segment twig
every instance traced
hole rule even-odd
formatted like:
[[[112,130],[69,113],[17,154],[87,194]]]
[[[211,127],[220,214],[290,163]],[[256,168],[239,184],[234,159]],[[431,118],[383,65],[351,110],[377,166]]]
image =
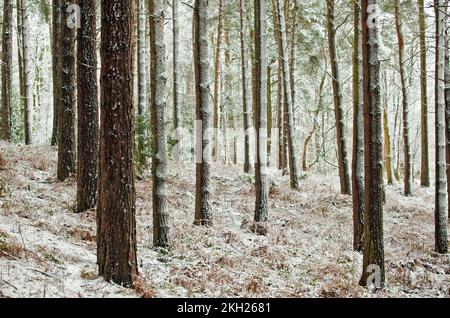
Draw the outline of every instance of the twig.
[[[49,274],[37,269],[31,268],[29,268],[27,269],[41,274],[47,277],[51,278],[55,278],[55,277]]]
[[[18,227],[20,238],[21,236],[21,239],[24,251],[26,261],[29,262],[28,259],[28,255],[24,240],[21,229],[20,224]]]
[[[0,254],[1,253],[6,256],[13,259],[14,260],[18,260],[16,261],[20,260],[20,259],[2,250],[0,250]]]
[[[7,281],[3,279],[2,280],[3,282],[12,287],[16,290],[18,290],[18,288],[12,284]]]

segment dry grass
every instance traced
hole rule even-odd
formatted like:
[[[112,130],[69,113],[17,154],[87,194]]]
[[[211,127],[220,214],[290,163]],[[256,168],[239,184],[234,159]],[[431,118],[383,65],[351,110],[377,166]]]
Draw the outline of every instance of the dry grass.
[[[109,284],[96,276],[95,253],[95,211],[77,215],[71,211],[75,196],[75,184],[73,180],[63,183],[57,183],[54,176],[56,155],[50,148],[28,148],[24,151],[18,147],[2,143],[4,154],[9,163],[9,169],[0,172],[0,178],[7,179],[9,196],[0,199],[0,230],[7,239],[4,249],[17,259],[0,256],[0,268],[13,268],[6,280],[15,282],[16,290],[4,285],[0,287],[1,294],[16,297],[45,296],[72,297],[172,297],[446,297],[450,296],[450,260],[448,255],[434,255],[433,189],[417,189],[415,198],[401,197],[401,185],[389,188],[385,213],[385,238],[387,287],[381,292],[373,294],[358,285],[363,256],[352,251],[352,221],[351,198],[339,195],[337,178],[311,175],[301,180],[299,192],[289,190],[289,178],[276,175],[271,178],[270,201],[270,221],[266,224],[253,224],[254,190],[251,176],[242,175],[241,169],[229,166],[213,167],[213,182],[215,189],[213,197],[214,224],[210,229],[193,226],[193,209],[195,198],[195,167],[190,165],[182,168],[171,167],[168,187],[172,248],[168,254],[152,250],[152,227],[151,180],[137,181],[137,213],[138,263],[141,276],[134,281],[134,292]],[[24,246],[28,254],[29,264],[24,259]],[[27,269],[31,265],[45,274]],[[35,158],[42,158],[41,163],[37,164]]]

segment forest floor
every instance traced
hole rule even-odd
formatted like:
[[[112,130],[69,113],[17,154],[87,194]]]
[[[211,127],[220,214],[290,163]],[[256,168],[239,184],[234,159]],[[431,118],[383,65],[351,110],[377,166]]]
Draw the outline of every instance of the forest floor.
[[[434,238],[434,190],[416,188],[415,197],[406,198],[401,195],[401,185],[388,187],[385,214],[385,239],[387,287],[382,292],[372,293],[358,285],[362,266],[362,255],[352,251],[352,219],[351,198],[339,194],[337,177],[306,175],[302,178],[300,192],[290,191],[288,178],[277,175],[271,177],[270,200],[270,221],[267,234],[263,236],[251,233],[255,192],[251,176],[244,175],[238,167],[222,165],[213,168],[214,199],[214,225],[211,229],[193,226],[194,192],[195,188],[194,165],[171,167],[168,186],[172,249],[170,253],[163,254],[152,249],[151,184],[149,180],[137,181],[137,217],[138,261],[141,276],[134,291],[110,284],[98,277],[96,272],[95,211],[79,215],[73,212],[76,190],[75,180],[59,184],[55,177],[56,153],[53,148],[19,146],[0,142],[0,218],[0,297],[347,297],[450,297],[450,255],[440,256],[433,252]]]

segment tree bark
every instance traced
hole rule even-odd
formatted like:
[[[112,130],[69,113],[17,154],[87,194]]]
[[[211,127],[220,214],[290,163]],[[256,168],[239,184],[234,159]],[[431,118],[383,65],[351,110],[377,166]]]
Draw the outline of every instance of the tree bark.
[[[134,12],[131,0],[111,0],[102,2],[101,65],[101,118],[100,149],[99,202],[97,216],[97,242],[98,248],[97,257],[100,275],[108,281],[112,281],[120,285],[131,286],[134,278],[138,273],[136,251],[135,188],[135,177],[133,156],[134,148],[134,118],[133,95],[133,60],[134,50],[132,42],[134,37]]]
[[[267,172],[267,94],[266,90],[267,70],[267,59],[266,8],[265,0],[255,0],[254,4],[255,46],[255,118],[256,140],[256,151],[257,155],[255,169],[256,200],[255,211],[255,222],[266,222],[268,219],[268,195]]]
[[[61,19],[61,0],[53,0],[52,3],[52,62],[53,96],[53,125],[52,130],[51,145],[54,146],[57,144],[58,122],[59,117],[58,112],[60,101],[60,91],[61,87],[59,67],[60,59],[61,61],[59,46],[60,48],[60,35],[61,27],[60,29]]]
[[[194,35],[194,57],[196,84],[196,120],[197,124],[196,167],[196,198],[195,225],[201,225],[208,226],[212,225],[211,186],[210,166],[211,160],[211,155],[210,151],[211,141],[210,133],[211,115],[209,91],[209,69],[208,26],[207,22],[208,0],[195,0],[194,13]]]
[[[59,181],[65,181],[71,174],[75,173],[75,126],[74,128],[75,115],[75,29],[68,26],[66,19],[66,15],[62,13],[61,20],[61,32],[60,44],[61,56],[61,84],[60,107],[58,123],[58,153],[57,176]],[[62,8],[67,8],[73,3],[68,0],[64,0]]]
[[[383,123],[384,137],[384,143],[385,163],[387,182],[389,185],[393,185],[394,179],[393,181],[392,158],[391,135],[390,133],[388,115],[389,111],[389,107],[388,90],[387,71],[384,75],[385,88],[384,91]]]
[[[446,5],[444,0],[434,0],[436,19],[436,59],[435,63],[436,67],[435,72],[435,121],[436,155],[435,162],[436,166],[435,171],[436,176],[435,199],[435,248],[437,253],[445,254],[448,252],[447,221],[448,208],[447,191],[446,156],[445,102],[445,81],[441,80],[445,78],[445,30],[446,14],[445,9]]]
[[[220,156],[220,139],[219,141],[220,135],[220,75],[220,63],[222,47],[223,20],[223,0],[219,0],[219,11],[217,32],[216,49],[215,53],[214,70],[214,93],[213,116],[214,114],[213,123],[213,140],[212,157],[214,161],[218,160]]]
[[[412,157],[410,140],[409,113],[409,106],[406,76],[404,44],[400,12],[400,0],[396,0],[395,11],[396,26],[399,51],[399,64],[401,85],[403,113],[403,132],[404,154],[404,192],[405,196],[412,196],[412,186],[413,182],[412,167]]]
[[[2,90],[1,88],[2,96],[2,133],[1,138],[5,141],[12,141],[11,112],[11,105],[12,83],[12,35],[13,13],[13,6],[11,0],[5,0],[4,3],[3,14],[2,49],[2,62],[1,66],[2,72]]]
[[[353,215],[353,247],[355,251],[362,251],[364,246],[364,122],[363,73],[361,26],[361,0],[354,0],[354,36],[353,67],[353,147],[352,170]]]
[[[364,110],[365,144],[365,217],[363,271],[360,285],[379,289],[383,287],[385,282],[384,248],[383,229],[383,195],[384,191],[383,178],[383,168],[381,163],[383,159],[381,92],[380,77],[380,55],[378,16],[373,17],[379,4],[379,0],[362,0],[362,36],[363,72]]]
[[[152,167],[153,189],[153,242],[155,247],[165,248],[169,247],[169,228],[168,224],[169,218],[167,206],[166,182],[167,168],[167,140],[166,125],[165,121],[166,117],[166,93],[167,89],[166,85],[167,79],[165,73],[165,62],[164,21],[164,6],[162,1],[156,0],[150,0],[150,11],[151,59],[151,100],[152,134],[153,138],[152,143]]]
[[[173,37],[173,128],[175,132],[180,127],[181,123],[180,103],[179,80],[179,43],[179,32],[178,9],[178,0],[174,0],[172,1]],[[176,138],[180,138],[182,136],[176,136]]]
[[[419,21],[420,43],[420,78],[421,100],[421,183],[422,187],[430,187],[429,155],[428,118],[428,105],[427,70],[427,56],[426,52],[427,48],[426,41],[426,20],[424,6],[424,0],[418,0],[419,10]]]
[[[77,89],[78,133],[77,190],[77,212],[83,212],[95,208],[97,201],[98,161],[99,137],[99,126],[98,119],[99,115],[97,73],[97,58],[96,41],[97,37],[96,20],[96,5],[93,1],[85,0],[79,0],[79,5],[81,9],[81,17],[80,15],[81,27],[77,33],[78,40],[77,43]]]
[[[244,151],[244,173],[252,173],[253,169],[252,161],[251,142],[251,131],[253,127],[252,122],[253,122],[250,99],[249,88],[248,54],[247,35],[247,18],[246,13],[245,0],[240,0],[240,20],[241,60],[242,86],[243,119],[245,132]]]
[[[298,154],[296,140],[294,121],[294,114],[293,110],[291,88],[289,72],[288,53],[288,48],[285,15],[284,17],[284,11],[281,4],[281,0],[276,0],[277,12],[280,27],[279,34],[280,32],[279,51],[282,61],[283,84],[284,88],[285,116],[286,114],[286,127],[288,146],[289,158],[290,184],[292,189],[299,189],[298,179],[299,171],[298,158]]]
[[[31,86],[30,63],[29,40],[29,9],[26,0],[21,0],[21,6],[22,34],[22,42],[23,64],[23,70],[24,100],[24,130],[25,144],[29,146],[32,142],[31,115],[32,95]]]
[[[351,195],[351,180],[348,165],[348,155],[345,135],[343,102],[342,87],[339,66],[337,59],[336,37],[335,16],[335,0],[327,0],[327,24],[329,48],[333,91],[334,97],[336,128],[336,132],[338,156],[341,193],[345,195]]]
[[[138,173],[141,174],[146,164],[147,159],[145,153],[145,126],[148,119],[146,115],[148,114],[147,108],[146,64],[145,52],[146,42],[146,6],[146,0],[138,0],[138,6],[137,29],[138,33],[137,50],[137,63],[138,71],[137,69],[138,83],[138,105],[137,136],[137,150],[136,159]]]

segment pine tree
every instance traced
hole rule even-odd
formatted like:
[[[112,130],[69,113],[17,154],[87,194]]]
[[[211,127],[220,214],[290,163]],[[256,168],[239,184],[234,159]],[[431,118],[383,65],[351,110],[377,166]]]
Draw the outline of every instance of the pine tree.
[[[211,121],[211,115],[209,83],[209,69],[208,26],[207,22],[208,4],[208,0],[195,0],[194,11],[194,67],[195,65],[196,99],[197,142],[196,149],[196,196],[195,219],[195,224],[208,226],[212,224],[211,187],[211,177],[210,173],[211,155],[210,151],[211,143],[211,139],[209,132]]]
[[[329,48],[332,82],[334,98],[336,129],[336,133],[338,154],[339,170],[341,189],[341,193],[347,195],[351,195],[351,182],[348,164],[348,158],[344,122],[343,96],[342,89],[339,66],[337,59],[336,37],[335,16],[335,0],[327,0],[327,24]]]
[[[364,150],[365,154],[365,214],[363,271],[360,285],[378,289],[383,287],[385,282],[384,248],[383,231],[383,196],[384,192],[383,177],[383,168],[380,163],[383,159],[383,139],[380,72],[380,55],[378,17],[373,10],[379,5],[379,0],[362,0],[362,42],[364,107],[365,146]]]
[[[156,0],[150,0],[150,24],[151,46],[151,106],[152,128],[152,167],[153,189],[153,242],[155,246],[165,248],[169,247],[169,236],[167,199],[166,190],[167,160],[167,140],[166,125],[165,121],[166,117],[166,101],[165,97],[166,93],[165,57],[164,26],[164,6],[162,1]]]
[[[68,17],[63,13],[61,19],[60,44],[61,60],[60,67],[61,85],[59,111],[58,112],[58,152],[57,175],[59,181],[64,181],[75,172],[75,44],[76,40],[75,35],[76,29],[70,26],[67,22]],[[68,8],[72,3],[68,0],[63,0],[63,8]]]
[[[97,262],[99,266],[99,274],[108,281],[112,281],[120,285],[131,286],[134,278],[138,273],[136,252],[135,187],[135,177],[133,156],[134,148],[133,69],[134,12],[132,0],[111,0],[102,2],[101,66],[101,117],[100,140],[99,173],[99,192],[97,218]]]
[[[254,103],[255,107],[256,152],[255,179],[256,194],[255,217],[255,222],[264,222],[268,220],[268,201],[267,166],[267,102],[266,98],[267,62],[267,46],[266,23],[266,7],[265,0],[255,0],[254,4],[255,44],[255,99]]]
[[[12,80],[12,26],[13,20],[12,16],[13,12],[12,0],[4,0],[3,17],[2,51],[2,58],[1,71],[2,77],[2,87],[1,91],[2,99],[2,122],[1,139],[7,141],[11,141],[12,137],[11,120],[11,102]]]
[[[77,193],[77,212],[83,212],[95,207],[97,200],[98,160],[99,127],[98,120],[99,113],[98,108],[97,61],[96,40],[96,5],[93,1],[85,0],[79,0],[79,4],[81,9],[81,27],[77,33],[77,54],[78,58],[77,69],[77,92],[78,130]]]

